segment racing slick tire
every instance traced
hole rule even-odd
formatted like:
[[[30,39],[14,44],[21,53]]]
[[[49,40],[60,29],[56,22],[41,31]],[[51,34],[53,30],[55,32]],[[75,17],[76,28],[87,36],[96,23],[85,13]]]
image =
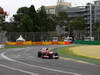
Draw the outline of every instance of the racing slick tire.
[[[50,54],[49,57],[49,59],[53,59],[53,54]]]
[[[59,57],[58,53],[54,53],[54,59],[59,59]]]
[[[42,54],[39,50],[38,55],[39,58],[40,56],[41,58]]]

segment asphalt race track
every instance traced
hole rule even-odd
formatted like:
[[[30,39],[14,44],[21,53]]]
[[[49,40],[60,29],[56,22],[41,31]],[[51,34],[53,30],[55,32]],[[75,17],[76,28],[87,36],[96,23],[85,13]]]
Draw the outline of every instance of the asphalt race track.
[[[44,47],[42,46],[38,46],[34,47],[20,48],[14,49],[4,50],[0,50],[0,75],[100,75],[100,66],[96,65],[83,63],[75,62],[70,60],[56,59],[45,59],[37,58],[37,51],[41,49],[40,48]],[[48,46],[51,47],[56,47],[54,46]]]

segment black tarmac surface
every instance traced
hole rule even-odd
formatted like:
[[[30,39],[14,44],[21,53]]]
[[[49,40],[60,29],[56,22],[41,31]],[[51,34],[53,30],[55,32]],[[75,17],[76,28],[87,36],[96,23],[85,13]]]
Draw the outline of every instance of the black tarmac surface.
[[[84,63],[74,62],[69,60],[57,59],[42,59],[37,57],[37,53],[39,49],[40,51],[40,49],[45,46],[36,46],[38,47],[34,47],[20,48],[14,49],[4,50],[0,50],[0,75],[100,75],[100,66],[96,65],[88,64]],[[50,47],[56,47],[54,46],[47,46]]]

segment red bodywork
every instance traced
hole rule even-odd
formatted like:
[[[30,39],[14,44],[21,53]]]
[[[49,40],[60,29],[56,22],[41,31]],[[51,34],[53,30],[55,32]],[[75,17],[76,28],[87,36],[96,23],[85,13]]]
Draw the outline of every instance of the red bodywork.
[[[58,53],[51,51],[53,50],[41,49],[42,50],[38,51],[38,57],[42,58],[53,59],[58,59],[59,58]]]

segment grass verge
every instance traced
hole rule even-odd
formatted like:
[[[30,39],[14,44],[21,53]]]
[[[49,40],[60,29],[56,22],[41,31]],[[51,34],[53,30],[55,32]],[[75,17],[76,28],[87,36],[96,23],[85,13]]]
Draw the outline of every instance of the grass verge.
[[[11,48],[25,48],[25,46],[5,46],[4,48],[0,48],[0,50],[3,50]]]
[[[91,58],[86,56],[76,55],[78,54],[73,53],[73,51],[68,48],[73,47],[75,46],[66,46],[64,47],[57,48],[55,49],[59,54],[59,55],[63,57],[68,58],[79,60],[84,61],[86,62],[95,64],[100,65],[100,59]],[[78,46],[80,46],[79,44]]]

